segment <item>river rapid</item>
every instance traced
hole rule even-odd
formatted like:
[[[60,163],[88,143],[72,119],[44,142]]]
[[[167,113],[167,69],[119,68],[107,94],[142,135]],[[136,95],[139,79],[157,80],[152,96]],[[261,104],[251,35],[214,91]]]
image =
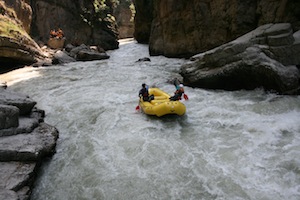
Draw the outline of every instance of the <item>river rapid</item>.
[[[58,128],[60,135],[57,145],[57,151],[53,158],[46,162],[42,167],[32,195],[33,200],[72,200],[76,199],[131,200],[148,200],[159,199],[163,200],[200,199],[233,200],[237,199],[270,200],[300,200],[300,98],[296,96],[282,96],[266,93],[262,90],[227,92],[184,87],[189,100],[183,102],[188,109],[183,117],[173,116],[160,118],[147,116],[135,110],[138,103],[138,92],[144,82],[151,86],[156,86],[171,94],[175,91],[175,87],[167,81],[177,76],[181,65],[187,60],[179,59],[171,59],[160,56],[150,58],[152,62],[135,62],[140,58],[149,57],[147,45],[138,44],[132,40],[123,40],[119,49],[108,52],[110,59],[90,62],[78,62],[48,67],[32,68],[26,72],[27,78],[18,77],[16,82],[11,82],[10,89],[27,94],[38,103],[37,107],[46,111],[45,121]]]

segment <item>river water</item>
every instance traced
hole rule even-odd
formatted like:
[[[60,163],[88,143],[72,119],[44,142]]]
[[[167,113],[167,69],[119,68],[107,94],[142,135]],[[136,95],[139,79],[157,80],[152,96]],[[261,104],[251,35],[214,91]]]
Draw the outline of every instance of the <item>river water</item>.
[[[182,117],[173,116],[160,118],[150,117],[135,111],[138,101],[138,92],[143,82],[158,87],[171,94],[175,91],[175,86],[166,82],[177,76],[181,65],[187,61],[180,59],[171,59],[160,56],[151,58],[151,62],[135,62],[140,58],[149,57],[147,45],[138,44],[134,41],[128,40],[120,44],[120,49],[108,52],[110,59],[90,62],[76,62],[61,66],[54,66],[42,68],[31,68],[22,75],[30,78],[18,77],[9,87],[13,90],[27,94],[38,103],[38,107],[46,111],[46,122],[58,128],[60,135],[57,145],[57,152],[52,159],[44,164],[32,195],[33,200],[87,199],[122,200],[145,200],[160,199],[164,200],[199,199],[228,199],[279,200],[286,199],[293,200],[300,199],[300,98],[293,96],[279,96],[275,94],[266,94],[263,90],[227,92],[184,87],[189,100],[183,102],[187,108],[187,113]]]

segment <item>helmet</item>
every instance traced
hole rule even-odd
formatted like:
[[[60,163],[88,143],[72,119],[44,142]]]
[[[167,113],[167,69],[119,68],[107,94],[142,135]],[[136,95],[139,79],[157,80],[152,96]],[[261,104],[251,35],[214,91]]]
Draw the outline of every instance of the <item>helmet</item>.
[[[183,84],[178,85],[181,87],[183,87]]]
[[[143,82],[142,87],[145,87],[147,85],[144,83]]]

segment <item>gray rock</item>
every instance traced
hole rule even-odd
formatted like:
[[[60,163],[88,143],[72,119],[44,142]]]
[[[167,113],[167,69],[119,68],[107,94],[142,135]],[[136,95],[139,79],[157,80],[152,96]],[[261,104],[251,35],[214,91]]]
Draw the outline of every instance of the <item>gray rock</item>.
[[[32,107],[36,104],[29,97],[18,93],[0,88],[0,181],[0,199],[11,200],[29,200],[31,192],[35,179],[37,168],[45,158],[52,155],[55,151],[56,142],[58,137],[58,132],[56,128],[45,123],[43,123],[45,115],[45,111]],[[19,111],[22,110],[23,115],[19,117]]]
[[[0,104],[0,129],[5,129],[13,127],[18,127],[19,123],[19,109],[16,107],[15,106],[3,105]]]
[[[17,128],[16,132],[17,134],[26,133],[31,133],[35,128],[39,126],[39,120],[35,118],[21,117],[19,119],[19,126]]]
[[[40,123],[38,127],[31,133],[27,134],[21,134],[10,136],[6,136],[1,138],[0,143],[0,161],[39,161],[42,157],[53,155],[56,144],[56,141],[58,137],[58,131],[53,127],[45,123]]]
[[[3,129],[0,129],[0,137],[6,136],[10,136],[25,133],[29,133],[33,131],[39,124],[38,120],[34,118],[25,118],[21,117],[19,120],[19,126],[15,128],[15,127]]]
[[[31,111],[36,104],[36,102],[32,100],[32,99],[25,95],[11,91],[7,89],[5,90],[1,88],[0,89],[0,104],[16,106],[20,111],[20,115],[27,115],[31,113]]]
[[[37,164],[35,163],[10,162],[0,162],[0,175],[1,179],[0,186],[0,199],[28,199],[30,194],[30,188],[33,184],[34,178],[35,180]]]
[[[69,52],[75,47],[71,44],[67,44],[65,47],[65,51]]]
[[[141,58],[136,61],[136,62],[140,62],[149,61],[151,62],[151,59],[147,57],[143,57],[145,58]]]
[[[36,167],[36,163],[32,163],[12,162],[0,162],[0,176],[2,179],[0,183],[0,188],[3,188],[16,191],[24,187],[32,177],[34,173]]]
[[[89,47],[84,44],[80,44],[82,45],[73,48],[69,51],[69,55],[74,58],[76,58],[77,55],[80,51],[85,50],[89,51],[91,49]]]
[[[5,200],[19,200],[17,193],[11,190],[1,189],[0,187],[0,199]]]
[[[52,63],[55,64],[62,64],[67,63],[74,62],[77,60],[67,54],[66,52],[60,50],[56,52],[53,57]]]
[[[78,52],[76,58],[79,61],[89,61],[98,60],[107,59],[110,57],[105,53],[101,53],[89,50],[82,50]]]
[[[281,94],[297,94],[299,90],[299,71],[296,66],[300,64],[299,42],[298,33],[294,34],[292,33],[291,25],[287,23],[279,24],[267,24],[260,27],[251,32],[242,36],[231,42],[203,53],[193,56],[190,62],[181,67],[181,75],[183,76],[185,84],[190,86],[214,89],[236,90],[243,89],[252,89],[262,87],[269,91],[275,91]]]

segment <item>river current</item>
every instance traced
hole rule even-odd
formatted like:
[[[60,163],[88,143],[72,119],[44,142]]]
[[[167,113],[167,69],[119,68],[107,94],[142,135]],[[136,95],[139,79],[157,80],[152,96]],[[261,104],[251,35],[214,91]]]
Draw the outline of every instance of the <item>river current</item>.
[[[266,93],[260,89],[252,91],[237,91],[231,92],[200,89],[184,87],[189,100],[183,102],[188,109],[183,117],[174,116],[158,118],[148,116],[135,110],[138,103],[138,92],[144,82],[151,86],[156,86],[172,95],[176,88],[167,81],[177,76],[181,66],[187,60],[166,58],[162,56],[150,57],[151,62],[135,62],[140,58],[149,57],[147,45],[138,44],[132,40],[124,40],[119,49],[108,52],[110,59],[90,62],[78,62],[48,67],[32,68],[25,73],[29,78],[19,78],[9,86],[13,90],[27,94],[38,103],[37,107],[46,111],[45,122],[56,127],[60,132],[55,155],[43,165],[32,195],[32,200],[84,200],[149,200],[158,199],[165,200],[202,199],[233,200],[240,199],[263,200],[300,200],[300,98],[296,96],[282,96]]]

